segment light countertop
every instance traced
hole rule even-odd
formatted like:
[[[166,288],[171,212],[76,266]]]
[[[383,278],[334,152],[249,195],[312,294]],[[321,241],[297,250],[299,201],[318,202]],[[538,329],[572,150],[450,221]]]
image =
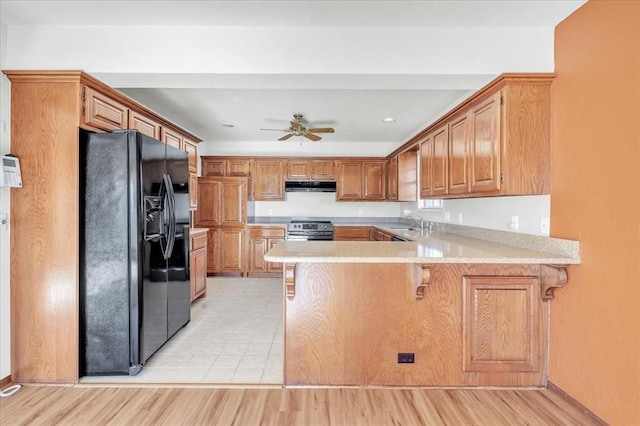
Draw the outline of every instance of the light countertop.
[[[265,255],[264,260],[272,262],[295,263],[299,262],[320,263],[480,263],[523,264],[579,264],[580,260],[576,249],[575,253],[563,253],[526,248],[497,242],[450,233],[436,233],[431,235],[417,231],[401,231],[381,226],[375,226],[388,233],[415,240],[405,242],[395,241],[288,241],[277,244]],[[545,238],[553,243],[558,239]],[[578,243],[568,240],[559,240],[569,243]],[[544,238],[531,236],[544,242]]]

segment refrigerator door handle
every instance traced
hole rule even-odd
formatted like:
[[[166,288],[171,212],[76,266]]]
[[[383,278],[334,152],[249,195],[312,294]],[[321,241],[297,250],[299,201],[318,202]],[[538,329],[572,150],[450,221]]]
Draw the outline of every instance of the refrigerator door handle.
[[[166,187],[166,192],[168,211],[168,216],[169,228],[167,238],[167,243],[164,255],[165,259],[169,259],[173,251],[176,235],[176,225],[175,202],[175,194],[173,188],[173,184],[169,174],[166,174],[162,177]]]

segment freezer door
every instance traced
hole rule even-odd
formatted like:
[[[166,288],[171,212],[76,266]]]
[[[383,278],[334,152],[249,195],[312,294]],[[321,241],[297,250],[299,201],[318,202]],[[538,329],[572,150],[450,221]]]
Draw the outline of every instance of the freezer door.
[[[173,214],[175,221],[175,231],[173,248],[168,259],[168,335],[170,337],[190,321],[190,299],[189,248],[189,183],[188,154],[171,146],[167,145],[166,166],[166,171],[172,183],[172,192],[174,197],[173,208]]]

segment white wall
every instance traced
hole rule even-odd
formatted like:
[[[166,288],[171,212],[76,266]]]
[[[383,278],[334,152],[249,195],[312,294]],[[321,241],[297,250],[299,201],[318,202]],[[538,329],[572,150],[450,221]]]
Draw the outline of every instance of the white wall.
[[[336,193],[287,193],[287,201],[274,201],[270,202],[262,201],[250,202],[253,206],[255,216],[295,216],[318,217],[397,217],[399,213],[399,205],[402,203],[394,202],[336,202]]]
[[[550,219],[550,195],[544,195],[532,196],[497,197],[444,200],[444,209],[440,212],[429,212],[425,210],[417,210],[417,203],[402,203],[402,210],[408,210],[411,215],[417,214],[430,221],[445,222],[445,212],[450,213],[450,223],[483,228],[538,235],[549,235],[548,226],[546,232],[541,232],[541,222],[542,218]],[[512,216],[519,216],[519,230],[511,229]],[[459,221],[459,214],[462,214],[462,222]]]
[[[10,290],[9,269],[10,265],[9,252],[9,230],[0,230],[0,379],[7,377],[10,373]],[[3,73],[0,77],[0,154],[4,155],[10,152],[10,83]],[[7,47],[7,29],[6,25],[0,25],[0,69],[4,69]],[[8,217],[10,207],[10,188],[0,188],[0,212],[6,212]]]
[[[387,143],[383,142],[371,143],[343,142],[338,143],[330,142],[316,143],[303,141],[298,143],[284,142],[275,143],[270,141],[237,143],[237,142],[210,141],[198,143],[198,156],[209,155],[272,156],[296,156],[300,157],[313,156],[352,156],[385,157],[397,147],[397,143]]]

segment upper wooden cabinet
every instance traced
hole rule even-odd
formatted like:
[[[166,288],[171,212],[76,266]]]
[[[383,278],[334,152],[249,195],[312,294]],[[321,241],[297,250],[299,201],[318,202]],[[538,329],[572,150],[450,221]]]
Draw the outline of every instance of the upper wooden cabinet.
[[[204,177],[222,177],[226,176],[231,177],[245,177],[249,176],[249,158],[243,157],[218,157],[202,156],[202,168],[201,175]]]
[[[311,180],[326,180],[331,181],[335,180],[335,160],[310,160]]]
[[[291,181],[312,180],[327,181],[331,181],[335,180],[335,165],[334,160],[329,160],[321,159],[317,160],[297,159],[290,159],[286,161],[286,180]]]
[[[363,168],[362,161],[358,160],[345,161],[338,161],[337,180],[337,199],[346,201],[361,200],[363,196],[362,180]]]
[[[128,128],[137,130],[141,133],[146,135],[152,138],[159,140],[161,136],[161,127],[160,123],[152,119],[147,116],[136,111],[130,110],[129,115]]]
[[[368,160],[363,162],[363,200],[371,200],[380,201],[386,199],[386,161],[382,160]]]
[[[196,214],[196,225],[206,227],[226,226],[231,227],[243,227],[246,222],[247,194],[247,178],[199,178],[198,183],[199,198],[201,202],[198,210]]]
[[[165,143],[181,150],[183,150],[183,144],[184,144],[182,136],[178,133],[170,129],[162,128],[161,131],[161,141],[165,142]]]
[[[251,199],[257,201],[285,200],[284,185],[284,160],[280,159],[267,158],[263,159],[256,158],[250,161],[250,175],[252,179],[251,186]]]
[[[396,199],[399,201],[417,201],[417,151],[408,151],[402,153],[397,156],[398,161],[397,166],[397,195]],[[392,173],[389,170],[389,175]]]
[[[398,156],[394,156],[387,160],[387,200],[394,201],[398,201]]]
[[[83,86],[82,91],[82,99],[83,103],[82,110],[82,123],[96,129],[108,131],[123,129],[127,128],[129,123],[128,120],[129,109],[123,104],[100,92],[88,86]]]
[[[493,81],[416,137],[415,143],[420,145],[421,155],[420,179],[421,185],[420,192],[421,198],[455,198],[502,195],[532,195],[549,193],[550,141],[550,87],[554,74],[505,74]]]
[[[386,197],[386,160],[376,159],[346,159],[337,161],[337,200],[342,201],[383,201]]]
[[[184,151],[188,152],[189,170],[192,173],[197,173],[197,148],[196,144],[192,142],[185,138],[184,141]]]

